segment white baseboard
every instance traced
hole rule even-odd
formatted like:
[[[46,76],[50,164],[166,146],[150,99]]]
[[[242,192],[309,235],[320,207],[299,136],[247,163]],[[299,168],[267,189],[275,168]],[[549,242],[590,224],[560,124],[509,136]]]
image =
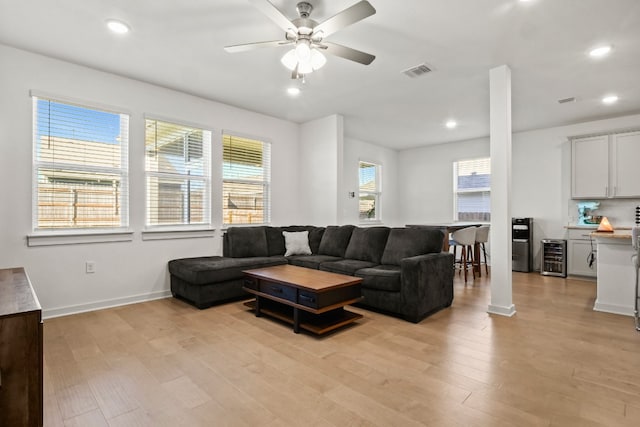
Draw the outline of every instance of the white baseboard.
[[[511,306],[506,307],[494,305],[489,304],[487,312],[493,314],[509,317],[511,317],[516,314],[515,305],[511,304]]]
[[[131,296],[93,302],[85,304],[81,304],[42,310],[43,319],[48,319],[63,316],[98,310],[126,305],[166,298],[171,296],[170,290],[164,290],[145,294],[135,295]]]
[[[621,315],[630,316],[634,315],[634,306],[625,306],[613,304],[600,303],[598,300],[596,300],[593,309],[595,311],[604,312]]]

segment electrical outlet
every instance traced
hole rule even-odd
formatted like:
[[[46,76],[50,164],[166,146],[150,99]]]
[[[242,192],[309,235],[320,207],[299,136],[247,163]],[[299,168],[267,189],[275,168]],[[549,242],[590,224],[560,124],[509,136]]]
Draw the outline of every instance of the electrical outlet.
[[[96,263],[93,261],[86,261],[85,266],[86,272],[87,274],[96,272]]]

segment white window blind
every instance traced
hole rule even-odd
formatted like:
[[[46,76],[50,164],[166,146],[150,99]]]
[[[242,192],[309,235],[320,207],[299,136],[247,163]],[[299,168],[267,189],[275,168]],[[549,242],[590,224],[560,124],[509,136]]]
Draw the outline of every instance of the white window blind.
[[[454,162],[454,204],[455,220],[462,221],[490,221],[490,187],[491,175],[490,158],[474,159]]]
[[[359,218],[360,222],[377,221],[381,220],[380,211],[380,165],[374,163],[359,161]]]
[[[248,224],[266,224],[270,222],[270,171],[271,165],[270,144],[262,141],[225,134],[223,138],[223,223],[227,225]]]
[[[128,137],[129,115],[97,109],[33,96],[34,121],[33,138],[34,155],[33,224],[34,230],[117,228],[128,226]]]
[[[145,150],[147,193],[146,220],[147,226],[174,225],[201,225],[210,223],[211,169],[210,165],[211,151],[211,131],[183,125],[148,119],[145,122]]]

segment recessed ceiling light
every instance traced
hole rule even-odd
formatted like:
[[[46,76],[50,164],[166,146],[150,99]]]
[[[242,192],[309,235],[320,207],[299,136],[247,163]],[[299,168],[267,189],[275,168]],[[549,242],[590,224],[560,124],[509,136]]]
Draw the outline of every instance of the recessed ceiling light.
[[[453,129],[457,127],[457,122],[454,120],[448,120],[445,124],[445,126],[449,129]]]
[[[107,21],[107,27],[113,32],[117,34],[125,34],[129,32],[130,31],[130,27],[125,23],[121,21],[113,19],[111,19]]]
[[[287,88],[287,93],[291,96],[296,96],[300,94],[301,90],[297,87],[291,87]]]
[[[611,52],[612,47],[609,45],[603,45],[605,46],[600,46],[591,50],[589,53],[590,56],[594,58],[599,58],[603,57],[607,55]]]
[[[602,103],[606,105],[610,105],[615,103],[619,100],[618,96],[614,95],[609,95],[603,98],[602,99]]]

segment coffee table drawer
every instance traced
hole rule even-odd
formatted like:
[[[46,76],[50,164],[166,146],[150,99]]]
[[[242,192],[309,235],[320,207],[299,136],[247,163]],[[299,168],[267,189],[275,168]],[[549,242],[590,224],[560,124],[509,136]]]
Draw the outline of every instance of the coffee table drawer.
[[[275,283],[266,282],[260,281],[259,286],[259,291],[266,294],[294,302],[296,301],[296,289],[292,287]]]
[[[317,293],[304,290],[299,290],[297,303],[315,309],[321,309],[329,306],[361,297],[361,284],[340,288],[325,292],[321,292]]]
[[[259,283],[257,279],[249,277],[245,277],[244,280],[244,287],[250,289],[255,290],[259,290]]]

